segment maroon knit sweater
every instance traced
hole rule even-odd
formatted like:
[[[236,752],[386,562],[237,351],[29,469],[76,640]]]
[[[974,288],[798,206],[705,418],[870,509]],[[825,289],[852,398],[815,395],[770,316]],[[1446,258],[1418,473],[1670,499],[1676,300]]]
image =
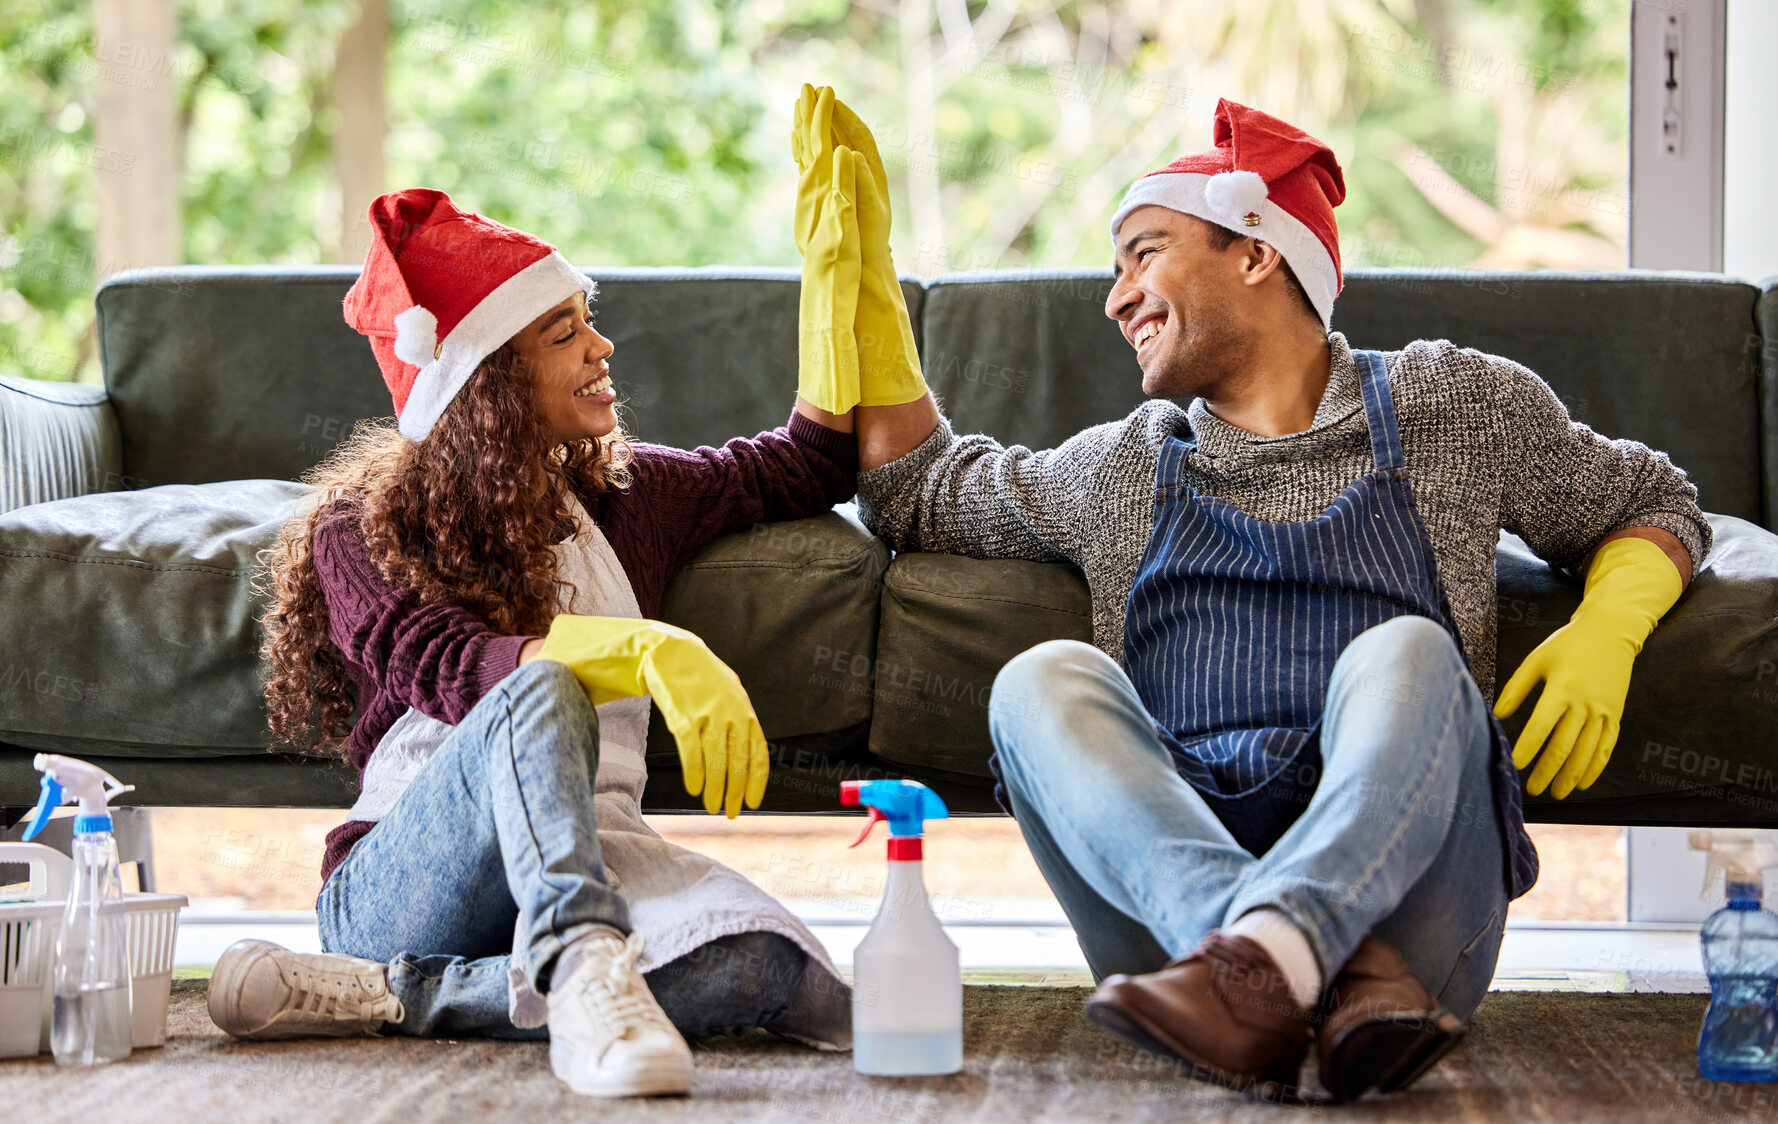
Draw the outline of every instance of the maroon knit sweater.
[[[787,427],[691,451],[641,443],[633,444],[632,482],[626,490],[579,497],[623,564],[644,617],[657,616],[667,582],[678,568],[721,534],[757,523],[816,515],[854,496],[857,461],[855,438],[794,413]],[[379,741],[409,707],[452,725],[460,723],[482,696],[516,668],[521,647],[533,637],[497,634],[481,617],[454,606],[423,606],[411,592],[388,583],[372,564],[355,516],[347,512],[323,521],[315,532],[313,553],[328,613],[328,635],[344,656],[360,714],[347,743],[346,758],[361,774]],[[373,824],[349,820],[328,834],[322,865],[322,884]]]

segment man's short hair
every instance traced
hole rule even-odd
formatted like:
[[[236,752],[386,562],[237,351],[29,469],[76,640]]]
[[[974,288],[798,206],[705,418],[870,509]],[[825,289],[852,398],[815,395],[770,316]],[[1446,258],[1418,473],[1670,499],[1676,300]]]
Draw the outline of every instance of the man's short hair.
[[[1281,264],[1285,278],[1299,305],[1319,326],[1326,330],[1319,313],[1314,307],[1288,261],[1281,258]],[[1212,249],[1219,252],[1227,249],[1236,240],[1245,236],[1217,223],[1210,222],[1197,216],[1191,216],[1207,228],[1209,242]]]

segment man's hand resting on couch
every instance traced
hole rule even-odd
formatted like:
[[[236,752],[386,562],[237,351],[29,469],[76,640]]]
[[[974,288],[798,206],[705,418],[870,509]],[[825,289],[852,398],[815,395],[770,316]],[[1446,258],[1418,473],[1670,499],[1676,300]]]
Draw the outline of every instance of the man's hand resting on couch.
[[[1514,767],[1521,769],[1538,760],[1525,786],[1533,797],[1547,790],[1562,800],[1577,788],[1588,789],[1600,775],[1615,746],[1636,655],[1662,615],[1676,602],[1690,577],[1690,558],[1674,536],[1655,528],[1637,528],[1606,541],[1595,552],[1588,570],[1584,598],[1569,622],[1534,649],[1500,691],[1494,710],[1503,719],[1516,711],[1539,681],[1544,689],[1513,751]]]

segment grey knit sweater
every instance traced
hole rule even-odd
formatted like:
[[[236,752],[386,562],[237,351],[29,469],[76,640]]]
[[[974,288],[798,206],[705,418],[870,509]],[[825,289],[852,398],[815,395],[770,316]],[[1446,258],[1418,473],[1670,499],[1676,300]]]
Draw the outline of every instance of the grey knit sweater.
[[[1346,339],[1335,332],[1329,382],[1310,430],[1285,437],[1262,438],[1218,419],[1197,399],[1186,411],[1169,401],[1147,402],[1122,420],[1089,428],[1050,451],[1007,448],[985,435],[956,437],[946,422],[907,455],[859,476],[860,509],[867,525],[894,549],[1072,563],[1085,573],[1092,595],[1095,644],[1122,664],[1125,604],[1151,532],[1159,451],[1169,435],[1198,442],[1188,461],[1187,483],[1203,494],[1225,498],[1252,517],[1276,522],[1316,519],[1348,485],[1374,469],[1356,365]],[[1574,567],[1608,534],[1633,526],[1659,527],[1679,537],[1697,566],[1710,546],[1711,530],[1695,501],[1696,489],[1666,455],[1633,441],[1608,439],[1570,419],[1561,401],[1538,376],[1514,362],[1442,341],[1421,341],[1385,356],[1415,500],[1424,521],[1472,671],[1485,696],[1494,697],[1496,636],[1495,551],[1500,530],[1514,532],[1553,566]]]

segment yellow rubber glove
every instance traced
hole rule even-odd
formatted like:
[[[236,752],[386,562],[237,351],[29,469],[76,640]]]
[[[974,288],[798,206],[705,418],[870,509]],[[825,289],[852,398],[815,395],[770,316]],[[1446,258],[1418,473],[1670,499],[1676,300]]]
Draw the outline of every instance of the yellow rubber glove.
[[[1514,766],[1523,770],[1543,750],[1525,787],[1535,796],[1550,788],[1557,800],[1592,785],[1602,771],[1615,746],[1634,661],[1658,620],[1678,600],[1684,584],[1672,560],[1656,544],[1641,538],[1614,539],[1597,550],[1587,576],[1583,600],[1569,621],[1530,653],[1499,694],[1494,711],[1501,719],[1513,714],[1538,682],[1544,683],[1543,692],[1513,751]]]
[[[738,676],[695,635],[681,628],[653,620],[561,615],[556,616],[537,656],[567,665],[586,689],[595,706],[621,698],[650,695],[677,742],[687,793],[703,796],[704,809],[713,814],[726,803],[726,815],[736,818],[744,798],[748,808],[757,808],[762,800],[769,772],[769,756],[762,730]]]
[[[804,260],[799,313],[799,395],[820,409],[837,414],[847,413],[859,402],[859,359],[854,327],[859,294],[861,262],[855,205],[858,156],[850,150],[833,145],[831,138],[832,95],[829,90],[826,98],[805,108],[800,100],[792,135],[792,151],[799,168],[794,237]]]
[[[861,247],[862,269],[856,321],[856,334],[860,359],[860,404],[868,406],[898,405],[925,397],[927,390],[911,324],[890,249],[891,209],[887,177],[875,140],[865,123],[845,104],[834,97],[831,110],[831,125],[834,142],[859,152],[869,173],[858,177],[857,213]],[[799,108],[833,92],[824,86],[818,93],[805,84]]]

